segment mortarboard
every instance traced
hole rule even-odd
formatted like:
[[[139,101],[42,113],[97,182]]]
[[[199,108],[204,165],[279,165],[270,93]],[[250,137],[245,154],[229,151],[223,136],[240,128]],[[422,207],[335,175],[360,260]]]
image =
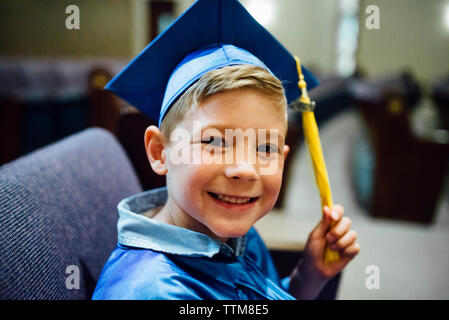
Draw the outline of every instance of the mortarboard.
[[[220,68],[227,65],[248,64],[264,67],[282,81],[288,103],[298,99],[301,94],[297,84],[299,80],[294,57],[262,26],[255,20],[237,0],[198,0],[153,41],[118,74],[107,84],[106,89],[110,90],[136,107],[143,113],[160,123],[163,117],[174,102],[192,84],[208,71]],[[318,84],[317,79],[307,70],[303,66],[303,74],[310,90]]]
[[[264,67],[282,81],[288,104],[297,105],[302,108],[304,132],[312,160],[315,174],[323,205],[332,206],[331,192],[315,119],[313,112],[314,104],[308,97],[306,87],[310,89],[318,85],[318,81],[308,70],[301,66],[298,59],[290,54],[270,33],[255,20],[237,0],[198,0],[153,41],[116,76],[107,84],[106,88],[126,100],[154,120],[161,122],[164,116],[175,101],[192,84],[208,71],[235,64],[249,64]],[[329,264],[339,259],[339,254],[326,248],[324,261]]]

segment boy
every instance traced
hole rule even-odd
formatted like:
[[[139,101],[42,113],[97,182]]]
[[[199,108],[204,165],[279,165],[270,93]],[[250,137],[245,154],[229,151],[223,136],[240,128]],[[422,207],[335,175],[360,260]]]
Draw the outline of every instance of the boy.
[[[316,298],[327,281],[337,274],[359,251],[355,233],[350,228],[350,220],[342,217],[343,207],[323,208],[323,218],[309,236],[304,257],[288,277],[280,281],[266,247],[252,225],[274,207],[280,189],[284,161],[289,149],[284,143],[287,127],[286,102],[298,98],[297,75],[291,74],[294,61],[285,49],[251,18],[242,6],[235,0],[199,0],[108,85],[110,89],[134,104],[143,112],[159,120],[159,127],[151,126],[145,131],[145,145],[150,164],[157,174],[166,175],[167,187],[149,191],[124,199],[118,206],[120,217],[118,224],[119,242],[105,266],[94,294],[93,299],[310,299]],[[340,253],[340,260],[331,264],[323,264],[323,257],[326,243]],[[237,24],[258,41],[254,42],[235,31]],[[312,75],[305,71],[306,80],[313,85],[315,81]],[[173,53],[173,43],[182,49]],[[193,25],[198,29],[188,37]],[[328,231],[332,220],[338,223]],[[206,27],[215,26],[209,34]],[[140,91],[143,81],[146,89]],[[232,25],[227,23],[232,16]]]

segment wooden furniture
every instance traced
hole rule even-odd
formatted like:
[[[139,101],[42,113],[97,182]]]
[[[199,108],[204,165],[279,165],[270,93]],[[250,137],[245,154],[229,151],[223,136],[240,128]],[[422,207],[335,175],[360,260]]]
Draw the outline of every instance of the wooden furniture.
[[[23,155],[43,146],[91,126],[95,126],[104,128],[115,133],[118,115],[123,101],[103,89],[112,74],[117,73],[124,64],[122,60],[102,59],[28,58],[11,58],[1,57],[0,62],[0,147],[2,151],[0,157],[0,165],[11,161]]]
[[[379,78],[354,84],[353,90],[354,98],[366,125],[375,156],[373,191],[370,206],[372,216],[393,219],[408,220],[428,223],[432,222],[437,203],[448,167],[449,159],[449,144],[440,143],[421,139],[413,134],[410,124],[410,117],[411,111],[420,98],[419,88],[414,79],[408,73],[396,76]]]

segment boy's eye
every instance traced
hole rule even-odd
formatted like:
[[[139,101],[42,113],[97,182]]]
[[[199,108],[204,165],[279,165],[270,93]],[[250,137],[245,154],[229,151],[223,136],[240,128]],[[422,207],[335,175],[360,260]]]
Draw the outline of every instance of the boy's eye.
[[[260,152],[268,154],[277,153],[278,153],[279,150],[278,150],[277,146],[275,146],[271,144],[265,144],[258,146],[257,151]]]
[[[214,136],[216,137],[211,137],[203,139],[201,142],[209,145],[213,147],[226,147],[226,145],[225,141],[222,137],[218,137]]]

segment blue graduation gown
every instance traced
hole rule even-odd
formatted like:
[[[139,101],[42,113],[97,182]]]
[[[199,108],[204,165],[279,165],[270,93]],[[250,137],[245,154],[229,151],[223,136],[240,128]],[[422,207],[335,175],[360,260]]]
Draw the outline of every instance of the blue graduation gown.
[[[233,239],[225,243],[216,240],[204,234],[159,222],[147,217],[144,213],[165,203],[167,196],[167,188],[160,188],[141,193],[122,200],[118,205],[119,213],[118,229],[119,239],[118,243],[105,265],[92,298],[97,299],[215,299],[272,299],[276,300],[295,299],[286,290],[288,286],[289,278],[280,280],[272,260],[266,247],[254,228],[241,238]]]

